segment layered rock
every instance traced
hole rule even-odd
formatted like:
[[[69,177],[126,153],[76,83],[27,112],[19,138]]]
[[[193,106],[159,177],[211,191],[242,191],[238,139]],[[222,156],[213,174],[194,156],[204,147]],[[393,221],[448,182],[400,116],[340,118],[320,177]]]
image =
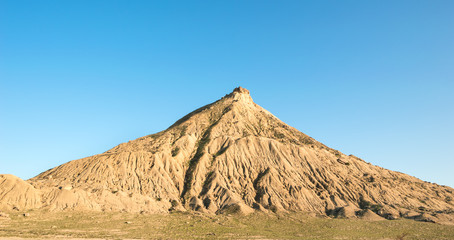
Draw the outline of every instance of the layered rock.
[[[425,182],[405,174],[388,170],[368,163],[352,155],[347,155],[328,147],[284,123],[267,111],[253,102],[248,90],[238,88],[220,100],[196,110],[181,119],[164,131],[121,144],[102,154],[69,162],[45,172],[29,180],[27,184],[40,193],[36,205],[26,205],[31,208],[114,210],[157,212],[166,212],[170,210],[193,210],[213,213],[236,212],[250,213],[253,209],[269,212],[290,211],[334,215],[341,212],[347,217],[374,218],[374,213],[388,219],[396,219],[411,210],[436,217],[448,218],[454,209],[452,188]]]

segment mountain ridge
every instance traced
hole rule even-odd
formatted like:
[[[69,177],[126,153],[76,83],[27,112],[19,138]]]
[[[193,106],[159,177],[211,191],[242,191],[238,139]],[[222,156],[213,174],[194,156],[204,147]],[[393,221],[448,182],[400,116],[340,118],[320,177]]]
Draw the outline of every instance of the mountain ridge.
[[[246,214],[254,211],[271,212],[310,212],[322,215],[355,218],[374,217],[392,219],[404,217],[436,222],[452,223],[454,219],[452,214],[454,207],[452,200],[454,196],[452,188],[428,183],[411,176],[372,165],[352,155],[346,155],[321,143],[283,122],[253,101],[248,90],[239,86],[221,99],[197,109],[181,118],[165,130],[120,144],[103,153],[69,162],[44,172],[24,183],[29,184],[36,193],[29,196],[39,196],[39,207],[52,210],[81,209],[104,211],[156,212],[183,211],[190,210],[211,213],[237,212]],[[0,203],[0,209],[25,208],[29,206],[15,206],[12,200]],[[0,182],[0,197],[9,195]]]

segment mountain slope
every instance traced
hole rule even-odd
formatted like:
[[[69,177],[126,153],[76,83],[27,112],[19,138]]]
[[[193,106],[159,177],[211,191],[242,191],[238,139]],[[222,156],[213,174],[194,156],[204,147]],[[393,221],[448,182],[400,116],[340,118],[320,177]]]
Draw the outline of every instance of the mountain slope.
[[[102,154],[69,162],[45,172],[27,181],[41,193],[43,207],[53,209],[83,209],[161,212],[189,209],[213,213],[238,212],[248,213],[256,209],[264,211],[301,211],[350,217],[377,215],[392,219],[402,216],[419,218],[429,221],[440,219],[447,222],[452,221],[451,214],[454,208],[452,188],[425,182],[411,176],[372,165],[354,156],[349,156],[328,147],[282,122],[267,111],[253,102],[248,90],[240,87],[216,102],[200,108],[184,117],[164,131],[121,144]]]

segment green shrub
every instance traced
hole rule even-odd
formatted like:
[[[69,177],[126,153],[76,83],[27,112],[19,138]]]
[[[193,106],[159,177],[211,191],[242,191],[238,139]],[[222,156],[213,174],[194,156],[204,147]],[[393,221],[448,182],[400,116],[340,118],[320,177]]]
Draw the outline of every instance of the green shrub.
[[[178,201],[176,200],[171,200],[171,205],[173,208],[177,206],[178,206]]]
[[[174,157],[179,153],[180,149],[179,147],[175,147],[171,152],[173,158]]]
[[[274,133],[274,137],[275,137],[279,139],[282,139],[286,136],[282,133],[276,132]]]
[[[370,202],[365,200],[362,198],[361,198],[359,202],[359,207],[362,209],[369,209],[371,205],[371,203]]]
[[[359,202],[359,207],[364,210],[369,209],[374,212],[377,213],[384,208],[383,207],[383,206],[379,204],[373,204],[368,201],[367,201],[362,198],[361,198]]]

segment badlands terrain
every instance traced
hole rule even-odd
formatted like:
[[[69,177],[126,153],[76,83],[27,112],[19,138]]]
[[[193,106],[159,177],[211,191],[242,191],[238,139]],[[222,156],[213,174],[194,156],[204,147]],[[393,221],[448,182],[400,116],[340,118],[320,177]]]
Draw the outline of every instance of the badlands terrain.
[[[372,239],[391,238],[429,238],[454,239],[454,189],[423,181],[412,176],[378,167],[352,155],[346,155],[319,142],[281,121],[253,101],[248,90],[240,87],[219,100],[194,111],[176,122],[166,130],[121,144],[103,153],[63,164],[25,181],[12,175],[0,175],[0,236],[13,236],[36,237],[41,236],[129,238],[166,238],[165,233],[171,238],[205,237],[210,238],[308,238],[329,234],[346,238],[368,237]]]

